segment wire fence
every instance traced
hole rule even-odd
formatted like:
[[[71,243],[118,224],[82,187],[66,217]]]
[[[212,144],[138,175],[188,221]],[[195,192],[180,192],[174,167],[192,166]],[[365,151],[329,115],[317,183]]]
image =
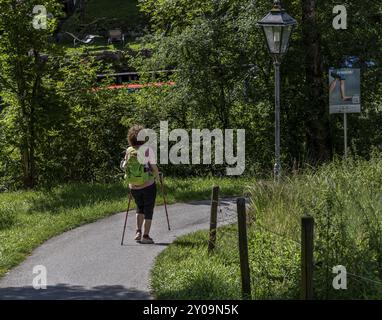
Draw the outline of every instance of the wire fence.
[[[382,281],[379,281],[362,276],[353,273],[347,272],[346,271],[346,275],[350,276],[351,277],[355,280],[358,281],[363,280],[363,281],[375,284],[380,285],[382,289]]]
[[[228,247],[233,255],[233,253],[237,254],[237,233],[238,235],[237,226],[237,214],[236,207],[234,201],[226,201],[219,199],[218,205],[217,216],[217,225],[218,229],[216,237],[216,244],[218,251],[222,246],[226,251]]]
[[[220,228],[224,226],[237,224],[237,211],[236,204],[231,201],[223,200],[219,199],[218,203],[217,220],[217,227],[219,228],[219,232],[217,234],[221,239],[225,236],[232,236],[232,229],[226,228]],[[260,230],[264,231],[289,242],[295,244],[300,247],[301,246],[301,242],[294,239],[279,232],[274,231],[258,223],[254,224],[254,221],[251,220],[250,216],[248,216],[247,221],[247,225],[250,231],[255,232]],[[247,202],[247,210],[250,206]]]
[[[243,282],[247,283],[247,287],[252,287],[251,296],[256,299],[266,298],[270,298],[274,297],[278,288],[286,283],[296,282],[296,277],[295,272],[286,271],[286,272],[277,273],[274,268],[269,268],[269,265],[261,263],[263,255],[271,251],[257,252],[252,251],[255,248],[261,248],[261,246],[255,245],[246,246],[246,250],[240,245],[240,230],[238,218],[237,199],[227,199],[229,200],[218,199],[216,211],[216,224],[212,223],[210,227],[210,235],[209,242],[214,241],[212,246],[214,254],[219,255],[226,264],[231,265],[235,262],[237,267],[239,262],[243,260],[242,256],[243,251],[247,251],[248,256],[247,261],[248,279]],[[254,222],[250,214],[245,216],[245,228],[249,234],[258,233],[267,233],[282,238],[282,242],[292,243],[296,246],[294,250],[299,250],[300,243],[296,242],[295,240],[273,231]],[[249,211],[249,201],[245,201],[245,211]],[[248,291],[242,294],[244,298],[249,296]],[[217,232],[211,238],[211,230]],[[214,202],[213,198],[211,202],[211,208]],[[215,214],[211,209],[211,215]],[[262,280],[267,278],[267,282]],[[248,236],[245,240],[248,241]],[[254,238],[250,236],[249,239]]]
[[[298,241],[292,238],[282,234],[278,232],[276,232],[260,224],[257,224],[256,227],[257,228],[268,233],[269,233],[282,239],[290,242],[295,244],[300,248],[302,244],[301,241]]]

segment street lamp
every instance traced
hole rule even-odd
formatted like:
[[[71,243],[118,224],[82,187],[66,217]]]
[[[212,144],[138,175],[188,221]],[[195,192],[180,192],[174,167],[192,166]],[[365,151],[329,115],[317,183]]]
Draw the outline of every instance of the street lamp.
[[[275,156],[274,175],[276,180],[279,180],[281,172],[280,149],[280,66],[283,55],[287,52],[288,49],[290,36],[294,27],[297,23],[295,19],[294,19],[283,9],[279,0],[275,0],[274,5],[270,12],[261,20],[259,21],[257,25],[262,28],[267,44],[268,50],[274,61],[275,75]]]

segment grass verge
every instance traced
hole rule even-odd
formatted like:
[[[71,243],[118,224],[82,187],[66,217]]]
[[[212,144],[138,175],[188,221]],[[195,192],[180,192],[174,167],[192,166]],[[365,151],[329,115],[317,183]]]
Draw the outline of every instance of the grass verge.
[[[237,229],[235,225],[230,225],[218,229],[217,246],[212,254],[208,253],[207,247],[208,231],[201,231],[180,237],[157,257],[155,265],[151,273],[151,285],[154,295],[157,299],[204,300],[220,300],[241,299],[241,290],[240,269],[237,238]],[[296,298],[298,294],[298,287],[294,284],[299,271],[297,267],[299,263],[298,249],[291,241],[280,241],[271,234],[267,233],[249,233],[249,250],[252,290],[252,295],[258,299],[273,298]],[[280,252],[275,256],[274,251]]]

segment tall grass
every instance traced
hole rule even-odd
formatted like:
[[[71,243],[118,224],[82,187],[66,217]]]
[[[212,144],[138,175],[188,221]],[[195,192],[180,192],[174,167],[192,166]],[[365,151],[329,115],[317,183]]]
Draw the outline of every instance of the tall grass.
[[[252,182],[246,191],[250,198],[248,233],[249,258],[252,286],[252,298],[257,299],[298,299],[300,290],[301,216],[310,215],[315,219],[314,257],[314,298],[319,299],[382,299],[382,155],[374,155],[369,161],[354,159],[343,161],[338,160],[314,170],[307,171],[302,174],[286,177],[279,183],[271,181],[260,181]],[[154,293],[158,298],[197,299],[240,299],[240,273],[238,249],[237,228],[234,225],[217,229],[217,246],[213,255],[207,255],[208,232],[201,232],[184,236],[164,250],[158,258],[152,272],[152,286]],[[335,290],[332,285],[333,279],[337,274],[332,273],[333,266],[342,265],[347,269],[347,290]]]
[[[269,182],[260,182],[251,187],[251,215],[260,229],[263,228],[288,239],[299,241],[300,237],[300,218],[304,215],[312,215],[315,220],[315,295],[319,298],[382,298],[382,157],[375,155],[368,161],[353,159],[346,161],[337,160],[317,170],[301,175],[288,178],[280,184]],[[334,275],[331,269],[337,265],[342,265],[346,267],[348,274],[348,289],[339,291],[333,289],[332,283]]]

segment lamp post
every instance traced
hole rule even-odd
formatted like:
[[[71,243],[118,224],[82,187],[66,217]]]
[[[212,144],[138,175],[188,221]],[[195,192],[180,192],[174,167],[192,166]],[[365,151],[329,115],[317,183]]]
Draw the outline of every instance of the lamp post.
[[[283,9],[279,0],[275,0],[274,5],[270,12],[265,17],[259,21],[257,25],[262,28],[267,44],[268,50],[274,61],[275,75],[275,155],[274,176],[277,181],[279,181],[281,171],[280,148],[280,66],[283,55],[287,52],[290,38],[293,28],[297,23],[295,19],[294,19]]]

